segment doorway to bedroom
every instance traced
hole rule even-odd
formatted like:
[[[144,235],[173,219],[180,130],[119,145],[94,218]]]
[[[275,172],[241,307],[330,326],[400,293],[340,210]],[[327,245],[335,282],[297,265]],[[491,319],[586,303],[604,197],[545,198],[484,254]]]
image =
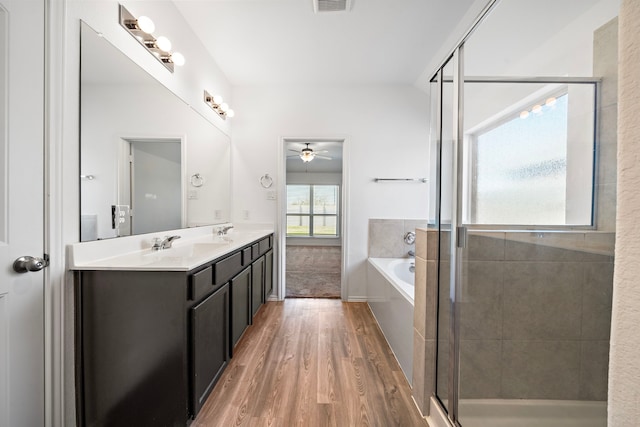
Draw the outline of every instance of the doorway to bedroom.
[[[301,139],[285,141],[286,159],[286,222],[285,267],[286,298],[341,298],[343,234],[342,225],[342,194],[343,142],[338,140]]]

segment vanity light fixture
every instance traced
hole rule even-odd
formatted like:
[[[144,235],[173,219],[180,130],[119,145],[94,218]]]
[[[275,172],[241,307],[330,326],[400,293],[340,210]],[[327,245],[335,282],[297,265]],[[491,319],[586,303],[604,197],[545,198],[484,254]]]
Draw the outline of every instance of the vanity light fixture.
[[[125,29],[171,72],[174,72],[174,65],[181,66],[185,64],[185,59],[183,55],[178,52],[171,52],[172,45],[169,39],[163,36],[155,37],[151,34],[155,31],[155,25],[151,19],[145,16],[136,18],[123,6],[119,4],[119,21],[121,25]]]
[[[210,107],[221,117],[224,119],[234,117],[235,115],[234,111],[230,108],[228,104],[224,102],[222,96],[218,95],[210,95],[205,89],[204,94],[204,102]]]
[[[538,114],[542,114],[543,112],[543,105],[541,104],[535,104],[531,109],[531,113]],[[554,107],[557,101],[558,100],[554,97],[550,97],[545,101],[544,106],[550,108]],[[520,119],[525,119],[529,117],[530,113],[528,110],[523,110],[519,115]]]

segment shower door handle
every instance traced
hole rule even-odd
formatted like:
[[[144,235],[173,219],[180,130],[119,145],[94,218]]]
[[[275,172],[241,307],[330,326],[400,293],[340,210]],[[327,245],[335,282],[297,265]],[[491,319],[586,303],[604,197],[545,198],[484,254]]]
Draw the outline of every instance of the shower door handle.
[[[467,244],[467,228],[463,226],[458,226],[457,229],[457,247],[462,249],[466,248]]]

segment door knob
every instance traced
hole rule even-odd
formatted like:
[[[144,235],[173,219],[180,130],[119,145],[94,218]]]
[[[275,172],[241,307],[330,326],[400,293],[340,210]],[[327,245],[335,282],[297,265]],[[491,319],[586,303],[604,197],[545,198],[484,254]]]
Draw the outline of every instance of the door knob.
[[[23,256],[16,259],[13,264],[13,268],[15,272],[20,273],[25,273],[31,271],[39,271],[48,266],[49,264],[48,258],[45,254],[45,258],[34,257],[28,256]]]

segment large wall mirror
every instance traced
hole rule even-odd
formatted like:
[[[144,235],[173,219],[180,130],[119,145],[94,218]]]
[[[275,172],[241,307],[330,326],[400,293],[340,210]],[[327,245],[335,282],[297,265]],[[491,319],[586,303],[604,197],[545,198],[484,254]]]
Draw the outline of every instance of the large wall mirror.
[[[185,103],[82,21],[81,26],[80,137],[81,241],[86,241],[226,222],[230,216],[230,138]]]

